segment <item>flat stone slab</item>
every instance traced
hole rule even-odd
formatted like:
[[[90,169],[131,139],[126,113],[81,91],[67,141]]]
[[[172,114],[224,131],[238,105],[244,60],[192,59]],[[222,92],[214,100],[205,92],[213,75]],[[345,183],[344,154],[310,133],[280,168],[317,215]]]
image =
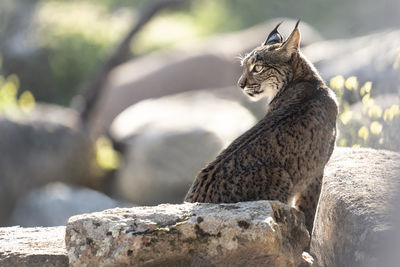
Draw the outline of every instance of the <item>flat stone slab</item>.
[[[55,227],[48,227],[44,228],[40,227],[34,228],[24,228],[16,226],[17,227],[12,227],[0,228],[0,267],[23,267],[27,266],[32,267],[63,267],[68,266],[68,261],[64,238],[65,236],[65,226]]]
[[[309,241],[309,235],[304,225],[304,214],[277,201],[256,201],[230,204],[210,204],[188,203],[175,205],[165,204],[153,207],[118,208],[95,213],[79,215],[70,218],[67,224],[66,235],[66,242],[70,266],[278,266],[298,266],[301,259],[301,255]]]

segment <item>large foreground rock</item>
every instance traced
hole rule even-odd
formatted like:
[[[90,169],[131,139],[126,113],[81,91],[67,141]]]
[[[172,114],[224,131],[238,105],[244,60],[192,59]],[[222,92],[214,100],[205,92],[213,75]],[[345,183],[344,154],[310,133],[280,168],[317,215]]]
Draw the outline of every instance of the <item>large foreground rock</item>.
[[[311,250],[320,266],[354,267],[375,266],[382,266],[378,258],[386,247],[385,246],[396,229],[393,225],[393,214],[397,212],[399,203],[398,198],[400,186],[400,154],[383,150],[363,149],[336,148],[332,158],[327,166],[311,242]]]
[[[156,207],[140,207],[129,209],[115,209],[102,212],[75,216],[70,219],[67,225],[66,236],[66,242],[69,258],[70,266],[277,266],[298,266],[303,249],[308,245],[309,235],[303,223],[303,214],[279,202],[273,201],[260,201],[231,204],[198,204],[188,203],[177,205],[164,204]]]
[[[65,227],[33,228],[8,227],[10,228],[0,228],[0,267],[68,267],[68,259],[64,241],[65,231]]]

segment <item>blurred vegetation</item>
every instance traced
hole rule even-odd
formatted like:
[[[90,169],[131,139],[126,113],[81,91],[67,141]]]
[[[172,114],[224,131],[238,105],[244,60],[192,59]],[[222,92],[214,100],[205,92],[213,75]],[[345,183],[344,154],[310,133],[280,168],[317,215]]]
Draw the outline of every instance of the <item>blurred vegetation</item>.
[[[0,59],[0,118],[1,116],[15,120],[23,119],[27,115],[35,108],[36,102],[33,94],[29,91],[24,91],[19,94],[19,78],[14,74],[8,75],[6,78],[1,71],[1,56]],[[110,171],[118,168],[120,161],[120,154],[114,149],[110,140],[104,136],[100,136],[95,143],[95,169],[99,169],[97,167],[104,171]]]
[[[99,167],[103,170],[105,171],[109,171],[114,170],[118,168],[120,163],[120,154],[115,150],[114,149],[111,140],[103,136],[100,136],[96,141],[96,162]]]
[[[46,51],[50,68],[52,82],[56,87],[58,99],[54,99],[57,103],[68,105],[73,96],[77,94],[79,87],[93,72],[110,51],[111,48],[121,39],[123,34],[128,30],[132,20],[132,15],[128,12],[122,11],[111,13],[103,6],[84,1],[80,2],[74,1],[43,1],[37,13],[37,19],[39,27],[37,29],[39,47]]]
[[[27,114],[34,108],[35,104],[35,99],[30,91],[25,91],[19,94],[18,95],[19,85],[19,81],[18,77],[14,74],[9,75],[6,77],[2,75],[1,68],[1,56],[0,58],[0,116],[11,117],[9,118],[18,119]]]
[[[400,107],[397,103],[385,109],[378,104],[371,95],[373,95],[372,82],[367,82],[360,87],[357,79],[354,75],[346,79],[340,75],[331,79],[330,84],[331,88],[335,91],[339,104],[339,117],[338,124],[339,134],[337,138],[337,146],[364,147],[370,147],[380,149],[384,149],[400,151],[400,143],[398,137],[398,130],[400,130]],[[352,103],[362,102],[362,112],[357,111]]]

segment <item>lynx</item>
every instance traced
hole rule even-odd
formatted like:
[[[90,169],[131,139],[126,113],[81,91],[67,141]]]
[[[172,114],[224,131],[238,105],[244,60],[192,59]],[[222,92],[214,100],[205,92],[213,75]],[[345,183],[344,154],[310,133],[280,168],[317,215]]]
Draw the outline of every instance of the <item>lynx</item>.
[[[322,183],[324,168],[333,151],[336,137],[336,122],[338,110],[335,95],[322,79],[313,66],[300,51],[300,32],[298,28],[299,20],[286,42],[278,31],[279,24],[271,32],[264,43],[246,55],[241,61],[243,72],[237,84],[251,98],[259,99],[267,96],[271,99],[267,114],[257,124],[235,140],[197,175],[185,198],[186,202],[229,203],[243,201],[266,200],[277,200],[291,205],[305,214],[307,228],[311,232]]]

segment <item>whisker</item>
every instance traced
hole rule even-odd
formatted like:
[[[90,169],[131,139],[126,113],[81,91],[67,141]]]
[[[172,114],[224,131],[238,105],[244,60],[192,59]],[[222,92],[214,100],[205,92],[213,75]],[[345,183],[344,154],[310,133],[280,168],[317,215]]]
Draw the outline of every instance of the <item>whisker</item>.
[[[241,61],[244,59],[244,55],[240,54],[233,59]]]
[[[236,59],[234,60],[238,60],[240,62],[241,66],[243,66],[245,58],[249,55],[247,54],[240,54],[234,58]]]

